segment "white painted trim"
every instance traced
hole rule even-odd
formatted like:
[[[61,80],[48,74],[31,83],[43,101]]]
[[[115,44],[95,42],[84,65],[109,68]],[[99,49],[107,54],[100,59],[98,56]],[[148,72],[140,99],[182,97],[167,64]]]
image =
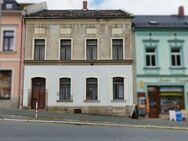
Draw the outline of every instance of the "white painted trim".
[[[35,37],[33,38],[32,49],[32,60],[34,60],[34,54],[35,44],[35,40],[38,39],[44,39],[45,41],[45,48],[44,46],[45,50],[44,60],[46,60],[47,56],[47,38],[45,37]]]
[[[113,39],[122,39],[123,41],[123,59],[125,59],[125,41],[124,37],[111,37],[111,44],[110,42],[111,50],[111,60],[113,60],[113,55],[112,42]]]
[[[100,100],[100,96],[99,91],[100,93],[99,89],[100,91],[100,84],[99,77],[95,75],[87,75],[86,77],[85,75],[85,80],[84,91],[83,91],[85,95],[84,100],[86,100],[87,91],[86,90],[86,83],[87,85],[86,80],[89,78],[96,78],[97,80],[97,100]]]
[[[99,58],[99,38],[95,37],[89,37],[85,38],[85,50],[84,48],[85,52],[84,55],[84,59],[87,60],[87,40],[92,39],[96,39],[97,41],[97,56],[96,60],[100,59]]]
[[[71,40],[71,61],[73,58],[73,38],[59,38],[58,52],[58,60],[60,60],[60,56],[61,52],[60,53],[61,44],[61,40]]]
[[[73,94],[73,88],[72,90],[73,86],[73,82],[72,79],[73,81],[72,76],[68,75],[63,75],[60,77],[58,77],[58,82],[57,80],[58,84],[58,87],[57,92],[59,92],[60,88],[60,79],[63,78],[69,78],[71,80],[70,87],[71,91],[70,96],[71,99],[69,100],[73,100],[74,99]],[[58,95],[56,100],[59,100],[59,95]]]
[[[118,77],[124,78],[124,100],[128,100],[128,95],[129,91],[128,84],[129,84],[128,80],[129,82],[128,77],[129,79],[128,75],[124,74],[118,74],[116,75],[112,75],[108,78],[110,78],[109,83],[110,81],[109,85],[110,83],[109,89],[110,87],[109,91],[110,89],[109,95],[110,93],[110,100],[113,100],[113,78]]]
[[[5,58],[1,58],[0,61],[15,62],[19,62],[21,60],[18,58],[11,58],[9,59]]]

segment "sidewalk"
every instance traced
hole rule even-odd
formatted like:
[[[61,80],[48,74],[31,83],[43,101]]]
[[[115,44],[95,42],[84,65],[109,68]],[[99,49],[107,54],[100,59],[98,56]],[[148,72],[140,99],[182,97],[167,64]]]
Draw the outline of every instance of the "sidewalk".
[[[37,120],[41,122],[44,121],[52,122],[57,123],[68,123],[72,124],[99,125],[109,125],[123,127],[121,126],[130,127],[136,127],[147,128],[174,129],[188,130],[188,122],[186,121],[180,122],[176,122],[167,120],[159,119],[149,119],[145,118],[131,119],[127,117],[103,116],[101,115],[77,114],[74,114],[59,112],[39,111],[38,114],[38,118]],[[0,118],[6,120],[14,120],[35,121],[35,111],[33,110],[29,110],[9,109],[0,109]]]

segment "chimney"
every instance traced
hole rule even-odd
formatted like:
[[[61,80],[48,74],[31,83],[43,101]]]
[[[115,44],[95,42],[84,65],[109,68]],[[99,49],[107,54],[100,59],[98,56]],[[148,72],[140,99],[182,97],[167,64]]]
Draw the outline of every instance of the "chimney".
[[[178,11],[178,16],[180,17],[184,17],[185,16],[184,13],[184,7],[183,6],[179,6]]]
[[[83,9],[81,10],[86,11],[88,10],[87,5],[87,0],[83,0]]]

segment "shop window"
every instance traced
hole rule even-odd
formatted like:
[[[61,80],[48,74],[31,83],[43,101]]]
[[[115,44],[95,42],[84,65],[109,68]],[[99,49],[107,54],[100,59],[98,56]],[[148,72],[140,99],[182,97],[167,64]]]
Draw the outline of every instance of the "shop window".
[[[180,110],[184,109],[184,92],[183,87],[179,86],[167,86],[169,87],[165,86],[167,87],[160,87],[160,97],[161,109],[161,113],[168,113],[170,109],[171,110]]]
[[[71,79],[69,78],[60,78],[60,89],[59,96],[59,100],[71,100]]]
[[[113,100],[124,100],[124,78],[120,77],[117,77],[113,78]]]
[[[60,60],[71,60],[71,40],[69,39],[61,39],[60,44]]]
[[[4,71],[0,71],[0,98],[1,100],[4,99],[2,100],[6,99],[10,99],[11,95],[11,87],[12,73],[11,71],[6,71],[2,70]]]
[[[98,89],[97,82],[97,78],[87,78],[86,81],[86,100],[97,100],[98,98]]]

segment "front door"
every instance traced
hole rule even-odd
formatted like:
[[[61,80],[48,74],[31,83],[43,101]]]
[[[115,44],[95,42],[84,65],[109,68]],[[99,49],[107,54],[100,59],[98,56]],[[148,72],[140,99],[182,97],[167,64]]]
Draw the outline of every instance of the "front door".
[[[45,78],[33,78],[32,81],[32,93],[31,104],[31,108],[34,109],[36,108],[36,102],[38,102],[38,108],[40,109],[44,109],[45,107],[45,92],[46,94],[45,87]]]
[[[159,87],[155,86],[149,86],[148,88],[148,92],[149,104],[148,102],[149,106],[149,118],[157,118],[159,117],[160,109],[160,98]]]

